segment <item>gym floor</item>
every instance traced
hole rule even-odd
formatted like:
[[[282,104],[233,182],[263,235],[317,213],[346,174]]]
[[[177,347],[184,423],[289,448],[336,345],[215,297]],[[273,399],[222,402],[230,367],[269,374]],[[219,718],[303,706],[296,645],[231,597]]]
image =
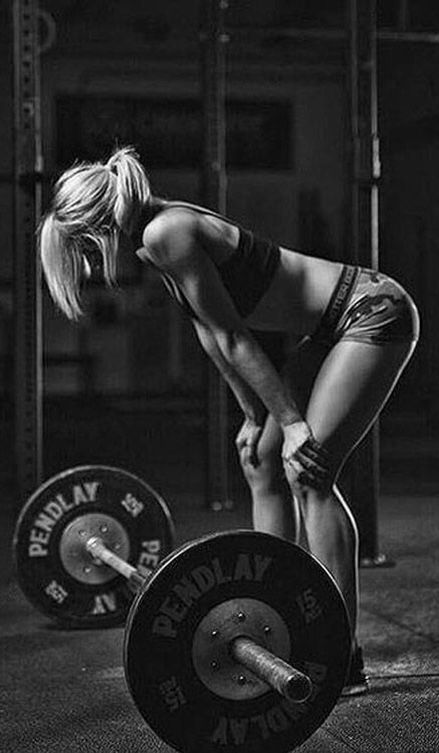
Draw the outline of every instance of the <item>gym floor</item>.
[[[340,700],[326,722],[297,750],[303,753],[436,753],[439,749],[439,636],[437,532],[439,528],[439,470],[435,461],[439,442],[388,426],[383,429],[381,494],[379,514],[379,548],[396,563],[394,567],[361,570],[361,637],[371,688],[366,696]],[[27,602],[16,585],[11,559],[11,541],[17,504],[11,491],[3,493],[0,515],[0,634],[1,650],[0,691],[0,750],[4,753],[134,753],[171,750],[156,738],[139,715],[125,685],[122,663],[123,628],[69,631],[57,629]],[[206,509],[202,498],[203,479],[199,460],[204,446],[201,420],[182,407],[177,414],[161,410],[145,412],[120,405],[101,411],[64,403],[47,409],[45,463],[47,477],[66,467],[85,462],[115,464],[139,474],[160,491],[169,503],[176,526],[178,544],[205,533],[250,526],[250,510],[247,495],[238,481],[234,493],[236,503],[233,510],[215,513]],[[6,491],[11,458],[3,452],[0,467]]]

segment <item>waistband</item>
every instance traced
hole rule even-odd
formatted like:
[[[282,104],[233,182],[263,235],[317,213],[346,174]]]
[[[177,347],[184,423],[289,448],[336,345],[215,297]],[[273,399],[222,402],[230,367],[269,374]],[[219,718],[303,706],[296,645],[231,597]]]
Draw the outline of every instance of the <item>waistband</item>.
[[[329,331],[334,331],[339,321],[345,307],[352,293],[358,279],[361,269],[357,267],[349,265],[344,265],[341,271],[340,276],[319,324],[312,337],[315,337]]]

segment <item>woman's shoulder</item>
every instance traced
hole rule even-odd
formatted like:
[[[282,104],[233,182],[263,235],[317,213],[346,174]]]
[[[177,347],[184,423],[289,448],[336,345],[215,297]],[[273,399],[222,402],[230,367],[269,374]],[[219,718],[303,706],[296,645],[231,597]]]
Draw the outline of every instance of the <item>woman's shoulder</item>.
[[[153,219],[148,222],[143,231],[142,238],[143,245],[152,251],[156,253],[171,246],[186,244],[195,240],[198,232],[199,219],[194,213],[185,207],[179,206],[169,206],[164,210],[160,211]]]
[[[167,205],[150,220],[143,230],[143,239],[149,241],[149,243],[163,241],[179,232],[190,232],[195,230],[199,223],[199,219],[194,211],[188,207],[181,205]]]
[[[167,202],[147,225],[144,230],[143,237],[143,243],[150,251],[156,260],[168,258],[169,262],[174,258],[188,257],[197,250],[204,249],[215,263],[220,264],[233,253],[239,242],[239,226],[227,218],[200,206],[182,202]]]

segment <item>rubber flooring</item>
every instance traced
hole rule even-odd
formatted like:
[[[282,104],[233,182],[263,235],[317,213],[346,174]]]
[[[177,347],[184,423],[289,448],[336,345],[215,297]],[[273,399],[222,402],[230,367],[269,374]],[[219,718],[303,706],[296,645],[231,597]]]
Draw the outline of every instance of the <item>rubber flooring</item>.
[[[407,460],[393,451],[389,476],[384,479],[379,514],[380,549],[395,563],[394,567],[361,570],[361,607],[360,634],[370,681],[370,693],[360,697],[340,700],[324,724],[297,750],[301,753],[439,753],[439,566],[437,540],[439,525],[439,497],[433,476],[426,477],[424,490],[412,485]],[[171,749],[157,738],[137,712],[126,686],[122,662],[123,628],[71,631],[57,629],[28,603],[17,586],[11,564],[10,547],[17,500],[4,498],[0,514],[0,749],[1,753],[164,753]],[[232,510],[215,513],[205,508],[201,487],[202,478],[192,459],[202,451],[196,421],[185,430],[184,441],[169,444],[169,434],[149,424],[147,430],[154,438],[154,450],[142,461],[140,445],[133,456],[124,445],[94,445],[91,461],[126,465],[130,457],[137,472],[143,461],[148,467],[145,475],[151,482],[151,472],[170,505],[180,543],[210,532],[251,526],[249,504],[244,498]],[[71,440],[69,457],[53,442],[52,469],[86,459],[85,423],[69,427]],[[391,471],[392,460],[405,475]],[[90,430],[87,441],[96,439]],[[65,426],[58,434],[69,432]]]

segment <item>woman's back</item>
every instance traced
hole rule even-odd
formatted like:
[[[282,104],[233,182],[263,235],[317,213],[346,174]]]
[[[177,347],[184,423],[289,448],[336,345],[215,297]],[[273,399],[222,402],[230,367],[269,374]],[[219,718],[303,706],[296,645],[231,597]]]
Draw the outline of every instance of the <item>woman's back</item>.
[[[194,242],[200,244],[214,264],[238,311],[251,329],[287,331],[302,335],[314,330],[329,300],[342,268],[341,264],[311,257],[294,250],[277,246],[271,241],[259,237],[228,218],[196,205],[183,202],[166,202],[146,228],[143,238],[146,245],[151,237],[155,239],[168,232],[171,217],[178,233],[179,218],[186,226],[188,217],[194,218]],[[167,274],[165,281],[174,297],[189,311],[188,303],[170,282]]]

